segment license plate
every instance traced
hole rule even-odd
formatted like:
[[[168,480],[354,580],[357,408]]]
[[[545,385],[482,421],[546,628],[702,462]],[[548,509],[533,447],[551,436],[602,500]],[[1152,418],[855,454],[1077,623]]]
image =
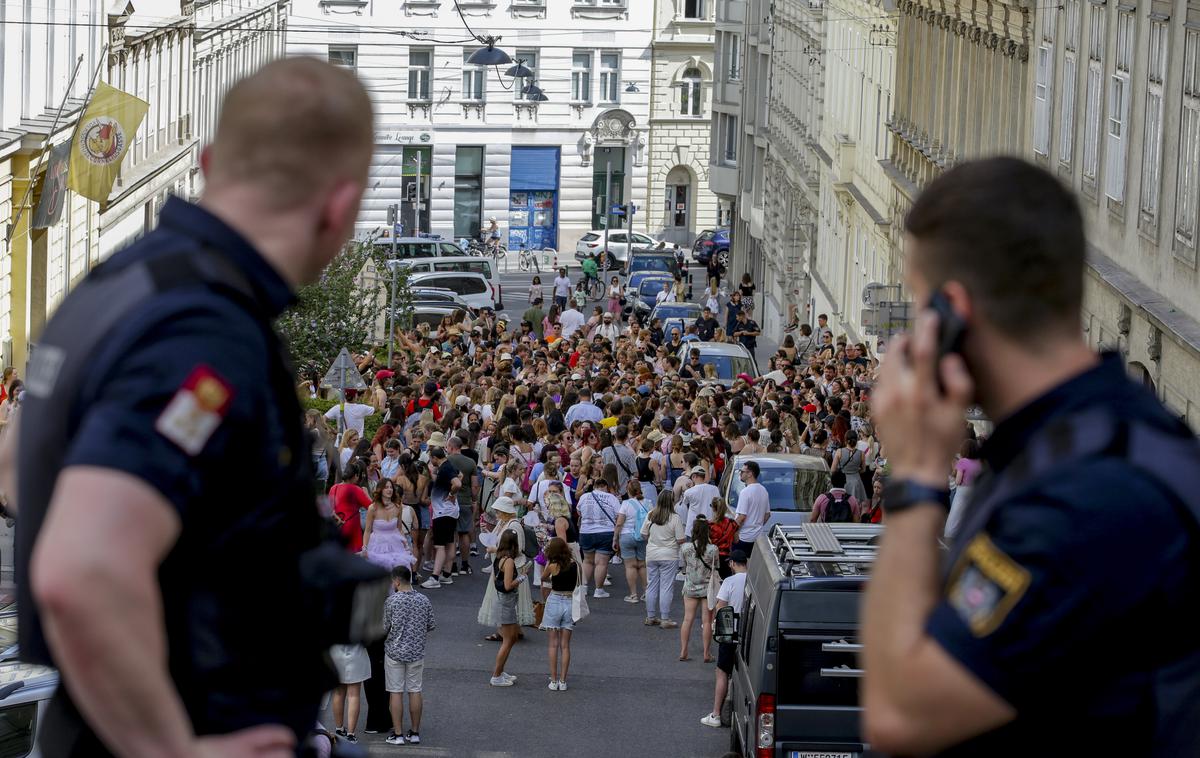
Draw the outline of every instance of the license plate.
[[[789,758],[855,758],[856,754],[845,752],[823,752],[801,751],[791,751]]]

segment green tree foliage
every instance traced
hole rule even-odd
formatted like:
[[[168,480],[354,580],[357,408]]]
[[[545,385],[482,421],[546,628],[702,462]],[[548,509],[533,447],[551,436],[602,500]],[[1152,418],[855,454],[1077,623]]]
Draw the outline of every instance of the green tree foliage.
[[[390,297],[391,276],[386,264],[388,249],[371,239],[350,242],[323,272],[320,281],[300,288],[296,303],[279,317],[277,328],[289,345],[299,378],[319,381],[344,346],[355,354],[373,348],[380,339],[386,344],[385,319]],[[408,290],[406,270],[400,269],[397,276],[397,309],[403,311],[412,300]]]

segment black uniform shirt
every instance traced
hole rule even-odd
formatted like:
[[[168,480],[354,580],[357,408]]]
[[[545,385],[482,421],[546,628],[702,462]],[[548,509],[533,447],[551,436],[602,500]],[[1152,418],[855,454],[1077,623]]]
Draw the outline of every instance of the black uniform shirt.
[[[1144,755],[1152,738],[1157,711],[1152,678],[1155,670],[1195,648],[1195,626],[1180,623],[1194,614],[1194,589],[1198,580],[1193,523],[1183,507],[1158,480],[1119,455],[1102,455],[1069,468],[1048,471],[1000,502],[981,527],[972,523],[969,509],[960,538],[963,551],[950,568],[944,596],[927,622],[927,631],[960,663],[1019,712],[1016,721],[946,754],[979,756],[1050,755]],[[982,454],[997,483],[1022,465],[1019,457],[1034,435],[1056,419],[1105,403],[1119,419],[1135,419],[1178,435],[1180,445],[1196,444],[1188,431],[1151,395],[1126,377],[1119,358],[1106,357],[1098,366],[1048,392],[998,425]],[[987,497],[988,482],[975,487],[976,503]]]

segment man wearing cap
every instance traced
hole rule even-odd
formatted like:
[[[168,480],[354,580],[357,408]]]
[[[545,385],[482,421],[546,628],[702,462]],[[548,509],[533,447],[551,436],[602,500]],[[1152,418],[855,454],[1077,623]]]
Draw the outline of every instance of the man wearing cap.
[[[683,517],[685,524],[685,534],[690,538],[694,522],[697,516],[702,515],[709,521],[713,519],[712,504],[714,498],[720,497],[720,490],[708,481],[707,470],[702,466],[694,466],[690,472],[692,486],[685,491],[680,501],[679,510],[683,511]]]
[[[614,323],[613,314],[607,312],[603,314],[602,322],[596,329],[592,337],[602,337],[610,342],[610,344],[615,344],[617,338],[620,334],[620,327]]]
[[[734,609],[735,614],[741,614],[744,602],[748,556],[745,551],[735,547],[730,553],[728,561],[732,574],[723,580],[717,594],[717,603],[714,610],[729,606]],[[729,678],[732,673],[737,653],[737,643],[719,643],[715,689],[714,694],[714,707],[710,713],[700,720],[703,725],[717,728],[721,727],[720,713],[727,693]]]

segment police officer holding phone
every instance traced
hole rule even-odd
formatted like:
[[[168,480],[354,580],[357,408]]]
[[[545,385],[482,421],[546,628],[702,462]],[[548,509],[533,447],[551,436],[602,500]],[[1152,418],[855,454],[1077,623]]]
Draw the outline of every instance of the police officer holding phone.
[[[271,321],[292,301],[295,288],[316,278],[352,234],[367,175],[373,141],[371,104],[356,76],[314,59],[293,58],[269,64],[227,92],[214,141],[201,155],[206,188],[197,205],[172,197],[163,208],[159,228],[102,264],[65,300],[46,329],[29,370],[29,401],[19,421],[16,452],[6,450],[3,489],[16,494],[20,653],[24,660],[58,667],[63,680],[39,726],[41,754],[55,758],[112,755],[135,757],[294,756],[299,739],[315,725],[321,693],[333,684],[324,650],[332,641],[362,641],[370,625],[354,613],[356,588],[382,595],[377,571],[323,539],[294,377]]]
[[[907,284],[917,302],[930,304],[909,336],[892,341],[873,400],[873,415],[893,470],[884,499],[888,525],[868,590],[862,619],[864,740],[889,753],[985,756],[1042,755],[1196,755],[1200,745],[1200,636],[1194,614],[1200,577],[1200,449],[1193,434],[1150,393],[1127,378],[1119,355],[1096,355],[1084,341],[1081,320],[1086,241],[1076,198],[1049,173],[1015,158],[997,158],[957,166],[929,184],[906,218]],[[949,505],[947,475],[964,434],[964,410],[976,399],[997,424],[983,451],[986,468],[948,555],[937,547]]]

